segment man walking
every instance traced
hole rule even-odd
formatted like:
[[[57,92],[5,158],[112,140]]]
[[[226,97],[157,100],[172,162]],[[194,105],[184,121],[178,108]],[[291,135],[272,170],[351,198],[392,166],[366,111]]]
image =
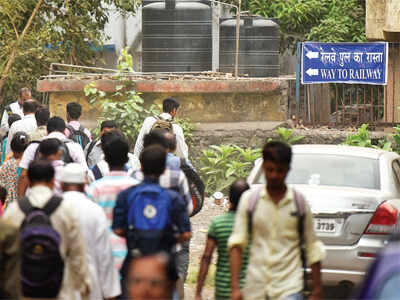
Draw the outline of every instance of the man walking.
[[[285,185],[285,179],[290,169],[292,153],[290,146],[280,142],[268,142],[263,149],[263,169],[267,184],[245,192],[241,198],[235,220],[234,229],[229,239],[231,279],[232,294],[231,299],[235,300],[244,299],[248,300],[281,299],[302,299],[303,293],[304,280],[301,242],[304,241],[305,258],[312,271],[313,288],[311,299],[321,299],[321,262],[325,255],[323,245],[316,237],[313,227],[312,214],[302,195]],[[245,286],[242,293],[240,289],[239,282],[242,259],[242,254],[248,241],[249,236],[251,236],[251,248]],[[301,228],[297,226],[303,223],[303,236],[299,234]]]
[[[35,117],[35,113],[39,105],[36,100],[28,100],[23,103],[23,109],[24,115],[22,119],[15,122],[11,125],[8,135],[6,150],[7,154],[11,152],[11,148],[10,146],[12,139],[16,132],[24,132],[28,134],[28,135],[37,129],[37,125]]]
[[[86,180],[86,172],[78,163],[70,163],[63,168],[61,172],[61,187],[64,192],[63,197],[65,202],[76,208],[77,213],[86,248],[87,255],[92,288],[89,296],[89,300],[109,299],[113,298],[121,294],[121,290],[118,272],[114,265],[111,246],[109,229],[106,217],[104,212],[100,206],[87,198],[84,192]]]
[[[47,135],[47,124],[50,117],[50,113],[48,108],[46,107],[40,107],[35,113],[35,117],[37,124],[37,129],[30,134],[30,140],[33,141],[39,141]]]
[[[104,152],[106,161],[110,169],[110,172],[102,178],[91,183],[87,190],[88,196],[102,207],[107,217],[107,226],[111,227],[113,216],[113,210],[115,206],[117,197],[121,191],[139,183],[138,181],[129,176],[125,170],[125,165],[128,160],[128,155],[129,147],[127,142],[119,136],[116,136],[104,145],[102,145]],[[111,233],[111,240],[115,266],[119,271],[127,253],[125,239]]]
[[[145,119],[142,127],[137,138],[134,150],[134,156],[139,157],[143,147],[143,140],[145,135],[149,133],[154,129],[159,128],[163,128],[175,134],[176,135],[177,143],[176,155],[182,158],[188,158],[188,146],[186,145],[182,128],[177,124],[173,122],[180,104],[176,99],[170,98],[166,98],[163,102],[163,113],[158,116],[152,116]]]
[[[100,139],[96,140],[92,140],[85,148],[84,150],[88,167],[90,168],[99,162],[104,159],[104,155],[103,151],[101,147],[101,138],[106,132],[113,131],[118,129],[117,125],[114,121],[110,120],[106,120],[101,123],[100,130]]]
[[[67,115],[67,128],[65,133],[66,137],[72,140],[81,145],[82,149],[84,149],[90,143],[91,139],[91,134],[89,130],[83,127],[79,121],[82,113],[82,107],[79,103],[75,102],[71,102],[66,105]]]
[[[24,116],[23,109],[23,104],[25,100],[31,99],[31,91],[29,88],[25,87],[20,89],[17,102],[10,103],[12,104],[6,106],[4,111],[3,114],[1,122],[1,128],[7,131],[9,129],[8,120],[8,116],[11,114],[18,114],[21,118]]]
[[[229,262],[229,255],[227,246],[227,242],[232,232],[236,212],[240,197],[249,187],[246,181],[242,179],[237,179],[231,186],[229,196],[230,205],[229,212],[213,219],[209,229],[204,252],[202,257],[198,276],[196,292],[196,300],[202,300],[201,294],[211,261],[214,250],[217,246],[218,253],[217,268],[215,278],[215,300],[222,300],[229,299],[231,294]],[[248,250],[247,248],[242,258],[243,261],[240,273],[240,286],[243,286],[245,278],[248,256]]]
[[[165,171],[166,155],[166,151],[162,146],[158,145],[147,146],[142,152],[140,159],[144,176],[143,182],[139,185],[130,188],[120,193],[115,207],[112,227],[114,232],[121,236],[126,237],[128,248],[130,252],[124,262],[124,266],[121,273],[123,278],[126,276],[126,269],[131,259],[137,254],[142,255],[152,253],[159,251],[173,252],[177,243],[183,243],[187,241],[191,238],[191,231],[186,202],[182,198],[177,192],[162,188],[159,184],[159,177]],[[145,233],[151,231],[157,232],[156,226],[161,233],[157,234],[151,232]],[[127,216],[132,218],[128,220]],[[135,211],[136,213],[130,214]]]
[[[67,139],[64,133],[66,126],[64,120],[59,117],[53,117],[49,119],[47,126],[47,131],[48,135],[43,139],[55,138],[61,141],[63,145],[63,155],[62,155],[64,163],[75,162],[81,164],[84,169],[87,170],[87,166],[84,154],[82,149],[80,145]],[[21,174],[19,178],[18,187],[18,196],[20,197],[24,196],[28,184],[27,179],[27,171],[28,167],[31,162],[39,157],[38,148],[41,143],[31,143],[25,151],[23,155],[19,166],[22,168]]]
[[[28,213],[21,208],[26,206],[22,201],[29,201],[28,206],[41,208],[45,211],[50,208],[48,204],[51,200],[53,209],[49,217],[53,228],[59,235],[62,242],[58,246],[63,263],[56,266],[44,265],[42,270],[35,265],[25,266],[25,275],[29,275],[29,267],[36,270],[34,274],[30,273],[30,280],[49,279],[44,272],[50,268],[62,267],[64,275],[62,282],[61,289],[56,299],[63,299],[67,300],[74,299],[76,290],[84,297],[90,292],[90,278],[84,244],[79,227],[79,222],[74,208],[66,202],[59,198],[60,202],[56,206],[52,204],[58,200],[53,197],[54,176],[55,172],[50,162],[44,161],[35,161],[30,164],[27,173],[29,179],[30,189],[26,197],[19,201],[10,203],[5,213],[3,218],[18,227],[20,227]],[[39,246],[33,250],[38,255],[44,253]],[[42,290],[41,292],[45,293],[48,291]],[[26,284],[30,284],[29,280]]]

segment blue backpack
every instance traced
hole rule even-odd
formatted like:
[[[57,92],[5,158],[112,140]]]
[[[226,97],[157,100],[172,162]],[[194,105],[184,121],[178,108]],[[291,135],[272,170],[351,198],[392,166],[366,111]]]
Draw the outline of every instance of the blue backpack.
[[[132,256],[143,255],[162,251],[171,252],[177,241],[175,237],[171,219],[172,203],[172,199],[168,191],[157,184],[141,184],[131,192],[128,198],[128,207],[127,222],[128,226],[127,237],[127,244],[129,252]]]
[[[51,214],[57,209],[63,199],[54,195],[43,208],[33,207],[27,197],[23,197],[18,202],[20,208],[26,216],[20,228],[21,275],[21,283],[23,296],[34,298],[56,298],[61,288],[63,279],[64,269],[64,261],[60,254],[61,236],[52,226],[50,219]]]

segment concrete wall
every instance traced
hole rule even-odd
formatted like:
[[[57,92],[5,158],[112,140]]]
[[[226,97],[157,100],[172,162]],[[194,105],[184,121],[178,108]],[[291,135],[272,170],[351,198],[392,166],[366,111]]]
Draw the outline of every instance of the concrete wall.
[[[181,102],[180,116],[187,117],[194,122],[228,122],[251,121],[282,121],[287,119],[288,87],[288,79],[280,79],[246,80],[141,80],[135,81],[137,88],[148,107],[154,103],[161,104],[163,99],[167,97],[174,97]],[[83,114],[82,119],[87,126],[94,122],[99,114],[98,107],[89,104],[83,93],[83,88],[91,80],[40,80],[38,84],[38,91],[50,93],[49,101],[50,109],[53,115],[65,116],[65,107],[68,102],[77,101],[83,106]],[[112,92],[118,82],[111,80],[96,80],[98,88],[106,92]]]

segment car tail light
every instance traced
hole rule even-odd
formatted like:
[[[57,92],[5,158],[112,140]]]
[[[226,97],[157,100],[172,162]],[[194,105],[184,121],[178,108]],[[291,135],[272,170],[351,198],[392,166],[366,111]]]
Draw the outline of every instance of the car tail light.
[[[364,234],[379,234],[383,235],[392,234],[395,230],[397,224],[398,218],[398,209],[389,203],[384,203],[379,206],[371,220]]]

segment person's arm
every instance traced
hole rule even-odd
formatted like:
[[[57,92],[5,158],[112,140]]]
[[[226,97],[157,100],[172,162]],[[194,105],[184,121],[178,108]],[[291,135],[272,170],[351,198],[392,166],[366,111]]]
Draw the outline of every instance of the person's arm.
[[[177,144],[176,155],[181,158],[188,159],[188,147],[185,141],[185,140],[182,128],[179,125],[175,124],[174,125],[174,132],[176,136]]]
[[[82,297],[86,297],[90,292],[90,275],[88,265],[87,257],[85,249],[84,243],[79,226],[79,221],[75,213],[72,209],[66,210],[65,208],[64,215],[69,214],[69,222],[65,222],[66,226],[67,226],[66,231],[65,242],[67,246],[67,250],[66,255],[69,262],[71,277],[73,280],[74,288],[79,291]]]
[[[230,263],[231,281],[231,287],[232,291],[231,298],[233,300],[239,300],[243,299],[242,294],[240,288],[240,275],[242,260],[242,248],[239,246],[234,246],[230,251],[230,255],[229,259]]]
[[[182,243],[188,241],[192,237],[191,230],[191,226],[188,213],[187,212],[186,202],[183,199],[178,193],[171,191],[170,190],[170,194],[172,198],[172,205],[170,209],[171,217],[171,223],[176,226],[178,233],[178,242]]]
[[[204,285],[205,280],[208,273],[210,262],[211,264],[212,255],[216,245],[216,241],[212,238],[211,237],[207,237],[205,249],[202,257],[200,265],[200,269],[198,275],[196,290],[195,297],[196,300],[202,300],[201,295],[202,289]]]
[[[6,149],[6,154],[8,155],[11,151],[11,142],[15,134],[15,129],[12,125],[9,131],[7,140]]]
[[[127,213],[128,207],[126,203],[128,197],[130,193],[131,189],[128,189],[123,191],[119,193],[117,197],[116,204],[113,210],[113,214],[112,229],[115,234],[122,237],[125,237],[126,233],[127,223]]]
[[[240,273],[242,262],[242,253],[244,252],[248,242],[248,214],[247,210],[248,206],[248,200],[251,195],[254,191],[250,190],[242,194],[236,214],[234,225],[232,233],[228,241],[228,248],[230,255],[231,285],[232,290],[232,294],[231,299],[236,300],[242,299],[242,295],[240,289]]]
[[[321,263],[319,262],[317,262],[311,265],[312,275],[313,287],[312,291],[311,300],[318,300],[322,299],[322,294],[321,275]]]
[[[17,185],[17,194],[19,198],[25,197],[24,196],[29,184],[29,182],[27,174],[27,169],[23,168],[19,177]]]
[[[313,287],[311,300],[317,300],[322,299],[321,276],[321,262],[325,257],[326,253],[323,246],[322,242],[317,239],[314,229],[313,224],[312,215],[311,211],[309,207],[306,202],[305,207],[305,229],[304,231],[305,235],[306,255],[307,259],[306,260],[308,265],[311,266],[312,272]]]
[[[8,113],[6,109],[4,109],[3,115],[1,121],[1,128],[5,129],[3,130],[7,130],[9,129],[8,120]]]
[[[107,225],[107,220],[105,215],[102,209],[99,213],[97,230],[96,245],[96,260],[99,267],[99,271],[98,276],[101,283],[102,294],[105,299],[113,299],[117,296],[121,294],[121,289],[118,270],[115,267],[113,259],[110,237],[109,229]]]

